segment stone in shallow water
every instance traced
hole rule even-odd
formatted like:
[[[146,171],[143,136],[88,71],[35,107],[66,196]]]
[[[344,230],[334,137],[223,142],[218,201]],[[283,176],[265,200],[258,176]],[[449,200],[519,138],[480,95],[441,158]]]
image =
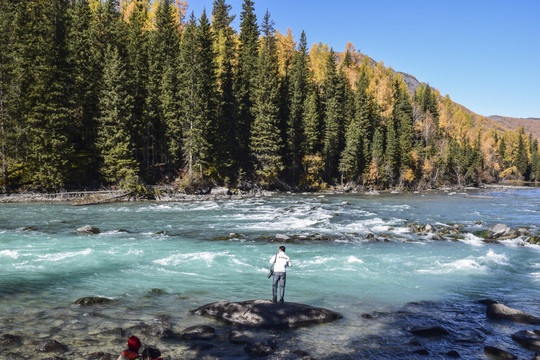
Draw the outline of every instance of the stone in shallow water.
[[[419,327],[414,327],[409,330],[414,334],[418,336],[429,337],[434,337],[447,335],[449,334],[447,330],[440,326],[417,326]]]
[[[240,302],[220,301],[204,305],[190,312],[197,315],[208,316],[231,324],[260,328],[271,328],[276,329],[293,328],[329,322],[342,318],[340,314],[327,309],[314,307],[303,304],[286,302],[283,304],[275,304],[268,300],[251,300]]]
[[[528,330],[522,330],[512,335],[512,339],[517,342],[524,347],[531,350],[540,351],[540,334],[537,333],[537,331],[533,332]]]
[[[487,317],[490,319],[511,321],[520,323],[533,324],[540,324],[540,319],[533,316],[522,311],[510,308],[502,304],[496,303],[488,305],[486,312]]]

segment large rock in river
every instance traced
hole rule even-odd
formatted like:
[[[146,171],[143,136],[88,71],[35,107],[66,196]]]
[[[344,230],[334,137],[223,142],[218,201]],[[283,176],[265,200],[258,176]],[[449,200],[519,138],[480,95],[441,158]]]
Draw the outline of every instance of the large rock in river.
[[[502,304],[496,303],[488,305],[486,312],[487,317],[491,319],[512,321],[514,322],[530,324],[540,324],[540,319],[533,316],[522,311],[510,308]]]
[[[315,324],[319,324],[329,322],[343,317],[340,314],[327,309],[314,307],[303,304],[286,302],[282,304],[275,304],[268,300],[251,300],[240,302],[220,301],[204,305],[190,312],[194,314],[211,317],[221,321],[238,325],[261,328],[272,328],[276,329],[293,328]]]

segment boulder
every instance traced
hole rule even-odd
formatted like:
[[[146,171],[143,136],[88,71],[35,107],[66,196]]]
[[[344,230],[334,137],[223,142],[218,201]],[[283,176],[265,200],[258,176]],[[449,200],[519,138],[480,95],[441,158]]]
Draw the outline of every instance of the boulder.
[[[94,297],[88,296],[90,297],[85,297],[77,299],[74,303],[81,306],[89,306],[108,303],[112,301],[111,299],[100,297]]]
[[[540,351],[540,335],[539,333],[526,330],[522,330],[512,335],[512,339],[518,343],[525,348],[536,351]]]
[[[49,339],[48,340],[44,340],[37,343],[35,350],[37,352],[61,352],[66,351],[66,350],[65,346],[55,340]]]
[[[495,303],[487,306],[486,314],[489,319],[500,320],[504,320],[521,323],[530,324],[540,324],[540,319],[533,316],[522,311],[510,308],[502,304]]]
[[[293,328],[329,322],[343,318],[340,314],[327,309],[314,307],[304,304],[287,302],[282,304],[275,304],[268,300],[251,300],[240,302],[220,301],[204,305],[190,312],[197,315],[208,316],[221,321],[238,325],[259,328],[284,329],[289,328]]]
[[[508,239],[515,238],[521,235],[521,234],[518,230],[511,228],[508,226],[504,224],[497,224],[493,226],[488,230],[488,238],[493,239]]]
[[[430,224],[426,224],[424,228],[424,231],[427,232],[431,233],[436,231],[436,229]]]
[[[494,359],[501,360],[511,360],[518,359],[518,357],[504,350],[491,346],[484,346],[484,353]]]
[[[284,234],[276,234],[275,237],[275,241],[280,242],[287,242],[290,238],[290,237]]]
[[[215,187],[211,189],[210,194],[210,195],[221,196],[225,196],[232,195],[231,190],[225,187]]]
[[[89,225],[86,225],[82,227],[77,229],[77,232],[81,234],[97,234],[101,233],[100,229]]]
[[[215,335],[215,329],[209,326],[203,325],[199,325],[195,326],[189,327],[182,331],[181,336],[184,339],[204,339],[204,340],[213,338]]]
[[[449,334],[447,330],[440,326],[418,326],[410,329],[410,332],[418,336],[427,337],[436,337],[440,336],[447,335]]]

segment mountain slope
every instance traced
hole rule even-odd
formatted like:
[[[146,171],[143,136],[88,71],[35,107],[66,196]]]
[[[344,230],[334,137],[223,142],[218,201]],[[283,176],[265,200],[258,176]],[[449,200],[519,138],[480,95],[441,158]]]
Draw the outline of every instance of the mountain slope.
[[[496,115],[491,115],[489,118],[496,121],[500,124],[510,129],[514,130],[521,125],[525,130],[526,133],[531,133],[540,139],[540,118],[515,118]]]

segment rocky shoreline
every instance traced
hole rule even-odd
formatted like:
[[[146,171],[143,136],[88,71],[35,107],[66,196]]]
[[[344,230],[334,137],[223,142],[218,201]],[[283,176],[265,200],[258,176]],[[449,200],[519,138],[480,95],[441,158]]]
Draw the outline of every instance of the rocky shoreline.
[[[256,186],[251,186],[244,189],[235,189],[224,187],[205,188],[193,194],[180,191],[172,186],[148,186],[148,195],[144,196],[118,189],[85,190],[63,191],[48,193],[29,191],[9,193],[0,193],[0,203],[59,203],[70,202],[76,204],[111,202],[156,201],[168,202],[183,201],[200,201],[209,200],[240,199],[254,197],[266,197],[282,193],[296,193],[292,191],[273,191],[265,190]],[[375,196],[385,193],[420,193],[441,191],[453,195],[460,195],[473,198],[486,198],[490,196],[476,195],[468,195],[466,191],[475,191],[486,189],[501,191],[512,189],[522,189],[528,187],[523,185],[495,184],[488,184],[481,187],[443,187],[436,189],[429,189],[424,191],[376,190],[344,186],[337,186],[333,189],[312,193],[321,195],[338,194],[361,194]],[[307,193],[302,191],[297,193]]]
[[[213,317],[219,321],[208,324],[204,322],[179,330],[169,316],[158,316],[149,321],[141,319],[132,326],[100,329],[98,334],[88,329],[81,329],[83,336],[50,328],[48,334],[30,338],[31,334],[15,331],[0,335],[0,358],[5,359],[27,359],[60,360],[82,359],[95,360],[116,360],[127,339],[133,334],[141,338],[145,346],[159,347],[162,351],[164,359],[251,359],[260,358],[290,360],[311,360],[318,357],[310,351],[298,345],[294,339],[298,326],[318,326],[321,322],[341,321],[342,316],[330,310],[296,303],[273,304],[265,299],[235,303],[224,301],[204,305],[189,312],[196,315]],[[365,328],[386,329],[383,333],[351,339],[352,343],[343,343],[347,355],[331,355],[336,359],[367,358],[373,359],[382,358],[404,359],[421,358],[479,358],[483,355],[488,359],[523,359],[540,360],[540,319],[532,315],[488,299],[469,304],[448,304],[414,303],[406,304],[403,309],[393,313],[376,313],[365,314],[358,320],[347,319]],[[85,297],[75,302],[82,316],[92,318],[102,317],[101,312],[114,305],[115,300],[96,297]],[[438,318],[431,315],[434,305],[442,315]],[[272,323],[260,323],[259,315]],[[254,305],[259,309],[247,315]],[[298,319],[308,320],[300,325]],[[221,314],[226,313],[228,318],[224,318]],[[230,321],[234,318],[242,321]]]

